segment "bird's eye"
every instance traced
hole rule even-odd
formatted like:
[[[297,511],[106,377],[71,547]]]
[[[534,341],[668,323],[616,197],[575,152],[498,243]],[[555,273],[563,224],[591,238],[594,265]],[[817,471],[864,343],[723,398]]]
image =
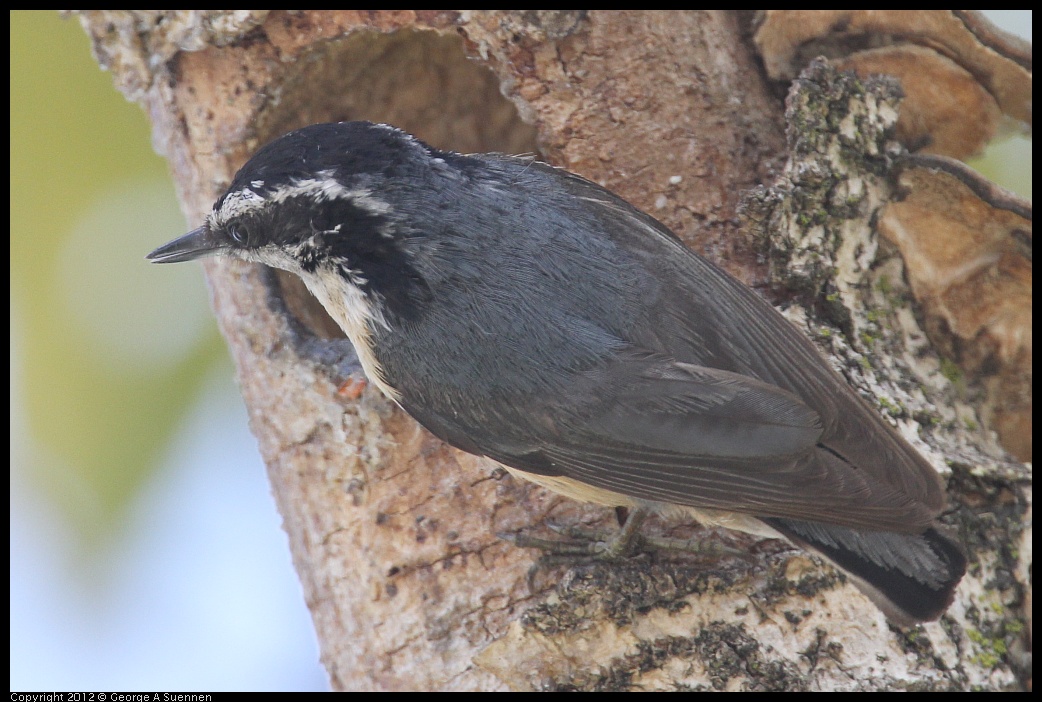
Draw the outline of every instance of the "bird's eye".
[[[247,246],[249,241],[249,234],[247,229],[243,226],[239,224],[232,224],[228,230],[228,235],[235,244],[239,246]]]

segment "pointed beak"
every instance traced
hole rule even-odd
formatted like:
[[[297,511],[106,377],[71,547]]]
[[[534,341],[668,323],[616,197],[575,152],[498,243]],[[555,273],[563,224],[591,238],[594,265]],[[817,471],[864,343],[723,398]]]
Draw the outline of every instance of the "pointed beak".
[[[159,247],[146,256],[146,259],[155,263],[167,263],[189,261],[218,253],[224,246],[205,224],[179,238]]]

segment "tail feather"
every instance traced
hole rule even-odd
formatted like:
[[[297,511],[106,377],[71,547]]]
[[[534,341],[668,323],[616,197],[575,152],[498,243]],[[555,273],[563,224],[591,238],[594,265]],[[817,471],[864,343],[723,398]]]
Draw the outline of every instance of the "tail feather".
[[[955,589],[965,572],[967,563],[965,555],[957,543],[934,525],[919,534],[857,530],[832,525],[777,518],[764,518],[763,521],[798,545],[822,555],[850,576],[858,587],[877,604],[890,619],[899,624],[906,625],[937,619],[951,603]]]

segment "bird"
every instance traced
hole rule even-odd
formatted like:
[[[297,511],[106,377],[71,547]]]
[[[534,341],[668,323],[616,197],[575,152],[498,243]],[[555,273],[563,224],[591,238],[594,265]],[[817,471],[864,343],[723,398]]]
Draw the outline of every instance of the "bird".
[[[430,432],[459,450],[493,459],[513,474],[574,499],[631,510],[622,531],[634,533],[647,513],[685,514],[698,521],[789,541],[834,563],[899,627],[937,619],[949,606],[968,563],[960,543],[938,519],[946,507],[943,483],[930,464],[847,385],[808,338],[756,292],[687,246],[666,226],[597,183],[530,157],[440,150],[391,125],[352,121],[315,124],[284,134],[261,148],[242,166],[199,227],[148,254],[149,261],[166,264],[221,254],[295,273],[350,339],[368,380]]]

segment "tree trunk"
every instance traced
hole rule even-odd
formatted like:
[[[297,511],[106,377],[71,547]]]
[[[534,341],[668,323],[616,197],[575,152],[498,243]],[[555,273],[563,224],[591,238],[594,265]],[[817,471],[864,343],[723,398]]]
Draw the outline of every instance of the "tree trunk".
[[[80,15],[102,64],[153,119],[155,147],[169,158],[189,219],[199,222],[234,173],[257,147],[291,129],[315,122],[362,119],[394,124],[442,149],[531,153],[603,184],[665,223],[697,249],[787,309],[852,381],[950,480],[951,523],[960,530],[974,564],[945,618],[906,633],[890,627],[871,603],[827,567],[784,545],[721,532],[698,532],[709,553],[695,557],[651,556],[611,565],[534,566],[539,554],[513,546],[496,535],[556,523],[612,527],[616,515],[520,484],[491,463],[444,446],[362,379],[346,339],[296,280],[237,260],[206,262],[215,311],[231,351],[335,690],[637,689],[1007,689],[1019,685],[1029,615],[1028,473],[995,443],[993,431],[1024,460],[1030,455],[1030,208],[947,158],[979,150],[999,118],[1030,121],[1030,51],[998,40],[975,16],[958,13],[801,13],[542,11],[104,11]],[[894,80],[840,75],[818,52],[855,71],[904,73],[906,101],[919,112],[896,133],[915,154],[890,141],[902,98]],[[926,69],[967,88],[946,102],[908,87]],[[943,109],[976,129],[940,135]],[[649,528],[686,537],[693,526],[654,522]],[[724,556],[739,547],[752,558]]]

